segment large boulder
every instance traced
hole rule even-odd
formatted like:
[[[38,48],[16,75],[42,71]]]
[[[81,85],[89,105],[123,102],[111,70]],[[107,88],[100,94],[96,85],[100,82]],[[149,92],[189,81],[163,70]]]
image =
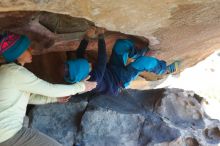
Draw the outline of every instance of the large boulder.
[[[137,90],[125,90],[118,96],[101,95],[92,98],[88,96],[84,97],[80,96],[73,98],[70,102],[63,105],[61,104],[55,104],[39,106],[35,107],[31,113],[32,120],[31,125],[32,128],[36,128],[67,146],[72,146],[72,144],[90,146],[111,146],[115,145],[122,146],[141,146],[150,145],[154,146],[177,145],[187,145],[191,146],[204,145],[216,145],[220,142],[219,129],[220,123],[219,121],[210,119],[204,112],[201,106],[202,98],[191,92],[178,89],[158,89],[156,90],[141,91]],[[79,120],[74,120],[77,115],[80,115]]]
[[[58,141],[66,146],[72,146],[73,143],[75,143],[75,137],[77,136],[78,128],[80,125],[82,116],[87,105],[87,102],[81,102],[77,104],[72,103],[60,104],[52,104],[34,107],[33,114],[31,113],[30,119],[33,119],[29,121],[31,122],[31,127],[33,127],[50,136],[58,140]]]

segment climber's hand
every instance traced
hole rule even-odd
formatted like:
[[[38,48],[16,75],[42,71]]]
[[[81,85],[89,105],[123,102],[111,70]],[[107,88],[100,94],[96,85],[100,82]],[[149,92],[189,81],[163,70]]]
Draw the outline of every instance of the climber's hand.
[[[91,38],[95,38],[96,36],[96,27],[93,26],[91,27],[86,31],[85,38],[90,39]]]
[[[97,84],[97,82],[95,81],[88,81],[90,78],[90,76],[89,76],[83,81],[85,85],[85,92],[90,91],[95,88],[96,88]]]
[[[96,33],[97,35],[104,34],[106,31],[106,29],[102,27],[100,27],[96,29]]]

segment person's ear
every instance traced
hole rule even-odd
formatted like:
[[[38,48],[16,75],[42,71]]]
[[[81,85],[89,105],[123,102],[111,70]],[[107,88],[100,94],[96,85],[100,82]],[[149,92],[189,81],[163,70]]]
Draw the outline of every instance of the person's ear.
[[[92,70],[92,63],[89,63],[89,72],[93,71]]]
[[[6,63],[6,61],[2,55],[0,55],[0,64]]]

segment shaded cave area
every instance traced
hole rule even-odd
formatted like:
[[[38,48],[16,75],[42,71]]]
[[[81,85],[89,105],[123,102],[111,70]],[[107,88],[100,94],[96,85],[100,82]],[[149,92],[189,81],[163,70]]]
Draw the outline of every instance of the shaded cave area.
[[[62,83],[63,79],[61,78],[59,70],[57,67],[64,63],[66,59],[65,51],[76,50],[79,44],[85,33],[91,26],[95,26],[95,23],[88,20],[84,18],[80,18],[72,17],[68,15],[54,13],[42,11],[18,11],[14,12],[4,12],[0,13],[0,21],[4,23],[0,23],[0,32],[8,31],[27,35],[31,40],[31,45],[33,57],[33,62],[25,66],[38,76],[43,79],[53,83]],[[122,38],[128,38],[133,40],[138,47],[146,47],[149,43],[148,39],[140,36],[129,35],[118,32],[107,30],[105,33],[105,38],[108,56],[110,56],[112,48],[116,40]],[[94,38],[90,40],[86,53],[89,61],[93,63],[96,61],[97,53],[97,40],[98,39]]]

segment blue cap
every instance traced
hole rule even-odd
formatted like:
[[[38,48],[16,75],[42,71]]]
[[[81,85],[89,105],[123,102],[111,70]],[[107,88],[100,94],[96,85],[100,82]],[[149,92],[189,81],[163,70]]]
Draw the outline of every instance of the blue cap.
[[[89,73],[89,67],[90,69],[88,61],[85,59],[77,59],[75,60],[70,60],[66,62],[66,64],[68,67],[69,76],[64,76],[64,79],[66,82],[73,83],[81,81],[87,77]]]

